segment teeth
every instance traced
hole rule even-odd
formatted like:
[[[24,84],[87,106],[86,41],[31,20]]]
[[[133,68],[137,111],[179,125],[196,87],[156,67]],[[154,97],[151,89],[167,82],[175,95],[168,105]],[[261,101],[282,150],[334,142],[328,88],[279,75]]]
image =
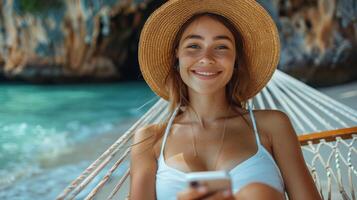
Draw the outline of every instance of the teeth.
[[[218,73],[206,72],[197,72],[196,70],[196,73],[201,75],[208,76],[217,74]]]

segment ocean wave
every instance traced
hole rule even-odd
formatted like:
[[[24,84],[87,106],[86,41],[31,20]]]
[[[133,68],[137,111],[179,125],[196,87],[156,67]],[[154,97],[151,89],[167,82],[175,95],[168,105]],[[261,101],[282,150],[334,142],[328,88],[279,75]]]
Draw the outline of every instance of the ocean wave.
[[[63,155],[71,152],[75,146],[77,144],[87,140],[97,135],[109,132],[115,129],[115,125],[111,123],[97,123],[89,125],[74,121],[71,121],[66,124],[63,129],[58,129],[51,127],[47,127],[40,125],[33,125],[26,123],[14,123],[0,126],[0,189],[12,184],[16,181],[40,173],[43,167],[42,165],[57,159]]]

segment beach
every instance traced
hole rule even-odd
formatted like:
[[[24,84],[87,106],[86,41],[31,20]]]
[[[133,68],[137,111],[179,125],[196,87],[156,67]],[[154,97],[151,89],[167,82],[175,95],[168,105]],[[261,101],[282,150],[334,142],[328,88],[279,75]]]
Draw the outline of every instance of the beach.
[[[141,82],[125,83],[77,85],[41,86],[37,85],[9,84],[0,86],[0,101],[5,102],[0,113],[0,199],[23,200],[53,199],[75,178],[124,133],[148,108],[157,99],[147,86]]]
[[[6,176],[1,176],[0,199],[9,199],[13,200],[22,199],[53,199],[75,178],[124,133],[147,108],[138,109],[141,105],[154,100],[155,96],[144,83],[135,83],[122,86],[116,84],[104,86],[77,86],[77,97],[71,97],[71,88],[66,87],[58,89],[66,91],[60,94],[67,94],[69,99],[60,101],[57,106],[42,105],[41,110],[34,111],[19,100],[15,101],[16,105],[7,105],[7,115],[0,113],[2,120],[1,126],[3,133],[18,134],[13,139],[12,148],[8,137],[6,142],[4,136],[0,141],[2,146],[19,154],[29,151],[28,155],[18,155],[11,161],[2,160],[1,174]],[[317,90],[357,110],[357,81],[333,87],[320,88]],[[16,97],[15,90],[23,93],[31,86],[7,86],[13,89],[2,86],[1,90],[4,95],[0,98],[12,100]],[[42,90],[39,98],[31,95],[26,100],[32,99],[32,103],[45,102],[55,96],[54,90],[44,87],[36,90]],[[81,114],[77,122],[61,119],[71,115],[76,116],[76,112]],[[28,138],[24,141],[19,139],[22,135],[30,134],[35,140]],[[19,112],[26,117],[15,117]],[[57,109],[57,115],[49,114]],[[78,104],[71,108],[67,104]],[[94,109],[88,107],[98,104]],[[69,109],[67,112],[63,111],[63,107]],[[37,119],[32,116],[38,114]],[[1,155],[6,156],[4,150]],[[127,89],[132,89],[130,94]],[[78,199],[84,198],[79,195]],[[43,118],[48,119],[42,122]],[[144,94],[144,98],[139,97]],[[47,123],[52,125],[47,127]],[[39,131],[43,135],[38,135]],[[23,152],[19,149],[24,148]]]

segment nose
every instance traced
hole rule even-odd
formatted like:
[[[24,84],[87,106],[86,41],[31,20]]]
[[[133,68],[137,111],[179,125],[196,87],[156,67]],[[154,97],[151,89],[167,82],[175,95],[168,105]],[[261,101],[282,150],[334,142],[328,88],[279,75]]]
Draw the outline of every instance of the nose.
[[[209,59],[205,57],[201,59],[200,59],[199,63],[203,65],[210,65],[214,64],[214,61],[211,59]]]
[[[215,63],[214,57],[213,59],[212,56],[208,53],[210,52],[205,52],[205,54],[200,58],[199,63],[199,64],[204,65],[211,65]]]

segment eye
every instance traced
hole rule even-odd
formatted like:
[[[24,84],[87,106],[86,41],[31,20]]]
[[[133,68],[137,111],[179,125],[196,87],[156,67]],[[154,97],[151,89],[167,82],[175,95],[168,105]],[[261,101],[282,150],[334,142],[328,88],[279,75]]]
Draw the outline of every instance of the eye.
[[[198,49],[200,48],[199,45],[193,44],[191,45],[189,45],[185,48]]]
[[[216,49],[221,50],[230,49],[226,46],[224,45],[220,45],[216,47]]]

